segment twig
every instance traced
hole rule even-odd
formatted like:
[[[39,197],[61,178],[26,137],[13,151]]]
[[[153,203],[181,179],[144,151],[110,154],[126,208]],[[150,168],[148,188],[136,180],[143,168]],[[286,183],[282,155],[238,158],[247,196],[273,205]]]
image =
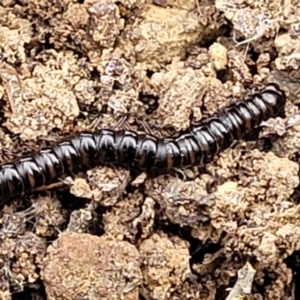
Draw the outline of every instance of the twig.
[[[253,280],[255,275],[256,271],[248,261],[244,266],[244,267],[239,270],[238,271],[238,277],[236,282],[234,286],[227,297],[226,300],[241,300],[243,299],[245,295],[249,295],[251,292]]]
[[[235,34],[236,36],[236,32],[234,29],[234,34],[233,39],[236,44],[235,47],[238,47],[244,44],[246,44],[245,56],[244,59],[246,59],[247,51],[248,53],[250,43],[254,41],[259,39],[265,35],[265,34],[271,27],[274,23],[278,22],[278,19],[269,19],[261,16],[260,15],[258,24],[254,31],[253,35],[249,38],[240,42],[236,41]]]

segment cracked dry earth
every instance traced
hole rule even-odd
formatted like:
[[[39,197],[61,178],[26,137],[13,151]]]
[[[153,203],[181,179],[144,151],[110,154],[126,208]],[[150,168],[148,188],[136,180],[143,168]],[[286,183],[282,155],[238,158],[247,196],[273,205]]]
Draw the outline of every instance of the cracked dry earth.
[[[119,126],[142,132],[149,130],[159,136],[172,135],[187,129],[191,124],[211,115],[236,99],[240,99],[251,89],[273,81],[278,82],[287,94],[286,117],[267,120],[254,136],[239,142],[223,152],[211,163],[204,167],[197,166],[164,176],[151,177],[112,166],[102,166],[62,179],[54,188],[10,200],[0,211],[0,299],[71,299],[182,300],[205,299],[209,300],[232,299],[299,299],[300,241],[300,195],[299,191],[300,105],[300,2],[296,0],[218,0],[214,1],[186,0],[84,0],[2,0],[0,4],[0,162],[5,163],[53,143],[63,136],[84,131]],[[234,297],[240,278],[247,278],[247,270],[255,273]]]

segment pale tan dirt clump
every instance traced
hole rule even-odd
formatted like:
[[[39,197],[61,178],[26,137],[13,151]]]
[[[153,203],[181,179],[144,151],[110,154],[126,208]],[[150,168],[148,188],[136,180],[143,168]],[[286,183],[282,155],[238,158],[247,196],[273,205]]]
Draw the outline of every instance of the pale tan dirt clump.
[[[45,285],[48,299],[75,299],[79,298],[90,299],[138,299],[138,287],[140,284],[142,276],[138,261],[139,253],[135,247],[124,241],[118,241],[105,236],[99,237],[93,236],[89,234],[64,233],[48,248],[47,253],[41,265],[41,275]],[[73,243],[76,239],[76,244]]]
[[[300,80],[300,5],[298,0],[282,1],[230,0],[203,1],[193,0],[86,0],[37,0],[25,1],[5,0],[0,5],[0,163],[7,163],[43,146],[50,146],[65,135],[104,128],[133,130],[141,134],[150,133],[159,136],[175,136],[244,96],[251,88],[260,88],[272,81],[278,82],[287,94],[286,116],[268,120],[257,130],[234,144],[205,166],[195,166],[164,175],[140,173],[113,165],[101,166],[62,178],[49,189],[0,202],[0,299],[64,299],[209,300],[232,299],[231,292],[236,292],[243,269],[254,270],[254,277],[242,287],[239,299],[262,300],[299,300],[300,206],[299,180],[300,122],[299,106]]]
[[[139,250],[141,257],[141,266],[144,280],[143,283],[142,293],[146,299],[162,299],[160,300],[168,299],[173,289],[173,286],[177,286],[181,282],[185,280],[190,273],[188,243],[175,237],[169,239],[164,233],[156,233],[141,243]]]

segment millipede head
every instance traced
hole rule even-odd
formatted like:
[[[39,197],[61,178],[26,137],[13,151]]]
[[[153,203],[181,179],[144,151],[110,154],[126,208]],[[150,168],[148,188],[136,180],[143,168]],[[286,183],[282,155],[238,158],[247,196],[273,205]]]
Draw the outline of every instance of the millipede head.
[[[261,96],[264,102],[270,107],[272,107],[273,113],[274,118],[275,116],[284,115],[284,110],[286,102],[286,95],[285,93],[280,87],[277,83],[269,83],[267,86],[260,91]]]

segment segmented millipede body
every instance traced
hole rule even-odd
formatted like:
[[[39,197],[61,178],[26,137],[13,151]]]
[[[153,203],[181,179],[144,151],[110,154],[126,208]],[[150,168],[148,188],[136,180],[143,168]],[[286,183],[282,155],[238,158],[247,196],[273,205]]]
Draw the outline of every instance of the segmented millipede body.
[[[258,91],[250,93],[244,99],[229,106],[214,116],[205,120],[199,125],[178,137],[160,138],[150,135],[139,135],[132,131],[127,131],[103,129],[94,133],[81,133],[77,137],[61,141],[51,148],[43,149],[36,153],[11,163],[5,164],[0,167],[0,198],[3,199],[29,192],[52,183],[60,177],[66,174],[74,174],[80,169],[86,169],[110,163],[132,169],[149,171],[156,170],[167,172],[175,168],[182,168],[188,166],[209,163],[216,154],[230,146],[234,140],[240,139],[247,133],[269,118],[277,116],[284,111],[286,96],[277,84],[273,83]]]

